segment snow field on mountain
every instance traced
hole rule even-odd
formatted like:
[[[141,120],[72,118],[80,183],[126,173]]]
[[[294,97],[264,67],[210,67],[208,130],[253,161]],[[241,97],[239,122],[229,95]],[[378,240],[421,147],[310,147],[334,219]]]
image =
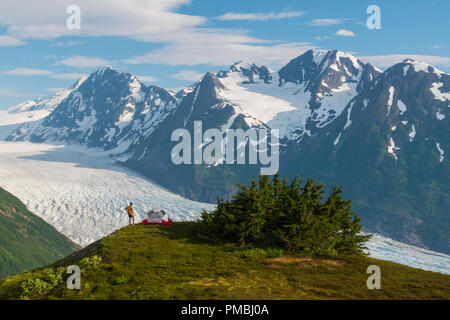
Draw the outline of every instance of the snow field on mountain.
[[[249,81],[238,72],[232,72],[225,78],[219,79],[227,89],[222,91],[218,92],[219,97],[241,107],[245,113],[267,124],[272,128],[276,128],[280,129],[280,136],[286,135],[285,129],[287,124],[294,119],[300,119],[308,114],[308,106],[309,98],[304,99],[303,103],[294,104],[288,100],[288,96],[292,96],[292,89],[286,89],[284,90],[276,85],[272,85],[264,83],[245,85],[242,84],[243,81]],[[289,116],[293,113],[300,113],[301,117],[295,117]],[[286,116],[282,116],[284,113]]]
[[[28,111],[17,113],[15,113],[10,110],[0,110],[0,140],[4,140],[12,131],[20,125],[26,122],[31,122],[38,121],[44,118],[51,113],[47,110],[38,110]]]
[[[347,103],[357,94],[356,89],[357,83],[344,84],[338,88],[332,90],[332,95],[328,95],[321,97],[321,107],[313,112],[310,107],[311,92],[305,90],[304,84],[300,85],[292,83],[286,83],[279,87],[276,73],[272,75],[274,79],[271,84],[266,83],[261,80],[257,83],[253,83],[247,84],[243,82],[248,81],[240,72],[230,72],[228,76],[220,80],[227,89],[218,92],[218,96],[240,107],[244,113],[265,123],[272,129],[279,129],[280,137],[286,136],[291,139],[291,130],[298,128],[304,129],[308,119],[313,119],[318,122],[318,127],[322,127],[331,122],[330,117],[330,111],[334,111],[334,118],[340,115],[343,111]]]

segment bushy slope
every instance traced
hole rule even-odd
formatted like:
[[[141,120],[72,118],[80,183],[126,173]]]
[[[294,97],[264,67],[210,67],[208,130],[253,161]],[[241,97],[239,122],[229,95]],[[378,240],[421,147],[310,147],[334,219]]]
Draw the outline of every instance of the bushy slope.
[[[70,256],[53,266],[53,272],[60,272],[65,280],[65,266],[76,264],[82,268],[82,290],[67,290],[64,279],[52,290],[42,295],[29,295],[28,298],[43,299],[450,299],[450,276],[416,269],[390,262],[364,257],[341,257],[333,259],[283,255],[278,250],[246,249],[229,246],[210,245],[199,237],[199,223],[176,223],[169,227],[159,226],[129,226]],[[0,282],[0,299],[17,299],[23,295],[22,283],[29,279],[43,278],[50,271],[40,270],[15,276]],[[367,267],[374,264],[380,266],[382,275],[381,290],[368,290],[366,286],[367,274]],[[100,260],[86,257],[101,257],[102,263],[89,263]]]
[[[77,246],[51,226],[29,211],[21,201],[4,190],[0,188],[0,277],[2,277],[45,265],[53,262],[71,253],[78,248]]]

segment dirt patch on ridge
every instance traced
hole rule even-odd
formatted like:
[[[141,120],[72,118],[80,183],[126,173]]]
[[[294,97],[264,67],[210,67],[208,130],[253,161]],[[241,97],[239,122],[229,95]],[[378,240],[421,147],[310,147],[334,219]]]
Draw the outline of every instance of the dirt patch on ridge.
[[[318,258],[306,257],[298,257],[285,256],[281,257],[268,259],[267,258],[268,266],[272,268],[278,268],[284,264],[295,264],[297,268],[302,269],[302,268],[324,266],[333,268],[332,269],[346,265],[346,262],[342,260],[322,259]]]

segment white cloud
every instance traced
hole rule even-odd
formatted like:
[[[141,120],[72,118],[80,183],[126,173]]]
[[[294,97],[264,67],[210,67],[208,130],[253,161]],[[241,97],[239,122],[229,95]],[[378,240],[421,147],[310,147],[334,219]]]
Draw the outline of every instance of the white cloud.
[[[111,62],[98,57],[78,56],[73,56],[64,59],[55,63],[55,65],[62,65],[81,69],[88,68],[93,68],[111,64]]]
[[[0,36],[0,47],[15,46],[20,46],[26,44],[23,41],[14,37],[8,36]]]
[[[46,89],[47,92],[56,93],[66,90],[66,88],[50,88]]]
[[[157,78],[152,76],[151,76],[140,75],[136,76],[140,81],[147,82],[156,82],[158,79]]]
[[[87,76],[86,74],[76,73],[64,73],[60,74],[55,74],[51,75],[52,78],[66,80],[77,80],[85,76]]]
[[[320,19],[316,19],[309,22],[308,25],[313,26],[324,26],[335,25],[343,23],[343,22],[348,19],[342,18],[324,18]]]
[[[239,60],[248,61],[275,67],[280,66],[295,57],[310,49],[318,48],[306,42],[294,43],[274,43],[254,38],[239,34],[198,31],[192,32],[187,31],[171,38],[170,43],[165,47],[153,51],[143,55],[135,56],[125,60],[124,62],[130,64],[146,64],[191,65],[209,64],[207,65],[221,66],[230,65]]]
[[[71,80],[77,80],[84,76],[86,76],[86,74],[76,73],[62,73],[58,74],[48,70],[28,68],[17,68],[15,69],[9,70],[1,72],[1,73],[6,75],[23,76],[48,76],[52,78],[58,79]]]
[[[181,71],[177,73],[172,75],[173,78],[181,80],[196,81],[200,79],[203,75],[202,73],[192,70],[181,70]]]
[[[260,21],[264,21],[278,19],[292,18],[301,16],[304,13],[300,11],[286,11],[288,12],[274,13],[227,13],[221,16],[217,17],[217,19],[227,21],[239,20]]]
[[[68,30],[65,25],[67,17],[66,10],[69,5],[74,4],[72,0],[61,0],[57,1],[51,0],[1,0],[0,5],[0,25],[7,25],[9,35],[22,39],[31,38],[51,38],[76,35],[85,36],[118,36],[133,37],[145,34],[156,34],[162,32],[174,32],[203,24],[208,19],[198,16],[181,14],[173,12],[182,5],[189,4],[192,0],[95,0],[78,0],[74,3],[81,8],[81,30]]]
[[[206,17],[176,13],[179,8],[192,2],[191,0],[95,0],[77,0],[76,4],[81,8],[81,30],[67,30],[65,24],[67,16],[66,9],[69,5],[73,4],[73,0],[38,0],[1,0],[0,5],[0,24],[7,27],[8,35],[22,40],[31,38],[46,39],[70,36],[111,36],[124,37],[146,42],[160,43],[166,46],[142,56],[133,57],[127,60],[128,63],[166,63],[170,65],[184,64],[189,65],[201,64],[220,65],[232,64],[236,60],[251,60],[256,63],[279,64],[313,47],[309,44],[271,42],[248,36],[240,30],[216,28],[212,29],[201,28],[207,21]],[[76,56],[63,59],[55,64],[82,69],[96,67],[106,64],[114,64],[99,58]],[[256,19],[279,19],[297,17],[302,13],[298,11],[288,11],[276,13],[251,14],[245,18]],[[244,18],[244,16],[235,16],[232,18]],[[228,19],[233,17],[228,14]]]
[[[95,0],[77,0],[76,4],[81,8],[81,29],[73,31],[66,28],[65,21],[68,16],[65,12],[68,5],[73,4],[73,0],[38,0],[1,0],[0,5],[0,25],[6,25],[9,35],[23,40],[30,38],[48,39],[66,36],[113,36],[130,38],[140,41],[165,44],[165,47],[156,50],[145,55],[128,59],[128,63],[166,63],[172,65],[184,64],[189,65],[201,64],[222,65],[232,64],[237,59],[259,61],[268,64],[278,64],[300,54],[311,47],[311,45],[283,44],[250,37],[240,30],[216,28],[212,29],[200,28],[207,21],[206,17],[176,13],[179,8],[192,2],[191,0]],[[56,64],[79,68],[90,68],[112,63],[99,58],[77,57],[67,57]],[[288,11],[277,13],[251,14],[245,18],[255,19],[279,19],[297,17],[302,13],[298,11]],[[243,16],[234,16],[234,18],[244,18]]]
[[[22,93],[20,93],[12,89],[6,88],[0,88],[0,97],[3,98],[14,98],[26,96]]]
[[[66,47],[80,45],[84,43],[83,41],[60,41],[54,44],[53,45],[53,46],[58,47]]]
[[[354,32],[353,32],[349,30],[343,29],[341,29],[336,32],[336,35],[349,37],[353,37],[355,36]]]
[[[6,71],[3,71],[2,73],[7,75],[24,76],[28,76],[47,75],[51,75],[52,73],[51,71],[39,69],[27,68],[18,68],[10,70]]]
[[[358,59],[365,62],[369,62],[379,67],[384,68],[389,67],[395,64],[403,61],[408,58],[424,62],[435,66],[450,67],[450,57],[446,57],[426,55],[406,54],[393,54],[391,55],[367,56],[359,56]]]

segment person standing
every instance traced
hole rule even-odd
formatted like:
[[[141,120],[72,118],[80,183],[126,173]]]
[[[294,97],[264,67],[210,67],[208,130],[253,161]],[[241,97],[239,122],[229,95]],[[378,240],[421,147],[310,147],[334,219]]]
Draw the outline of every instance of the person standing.
[[[134,213],[133,204],[131,201],[129,205],[126,209],[126,210],[128,214],[129,219],[129,223],[130,225],[133,224],[134,226],[135,222]]]

